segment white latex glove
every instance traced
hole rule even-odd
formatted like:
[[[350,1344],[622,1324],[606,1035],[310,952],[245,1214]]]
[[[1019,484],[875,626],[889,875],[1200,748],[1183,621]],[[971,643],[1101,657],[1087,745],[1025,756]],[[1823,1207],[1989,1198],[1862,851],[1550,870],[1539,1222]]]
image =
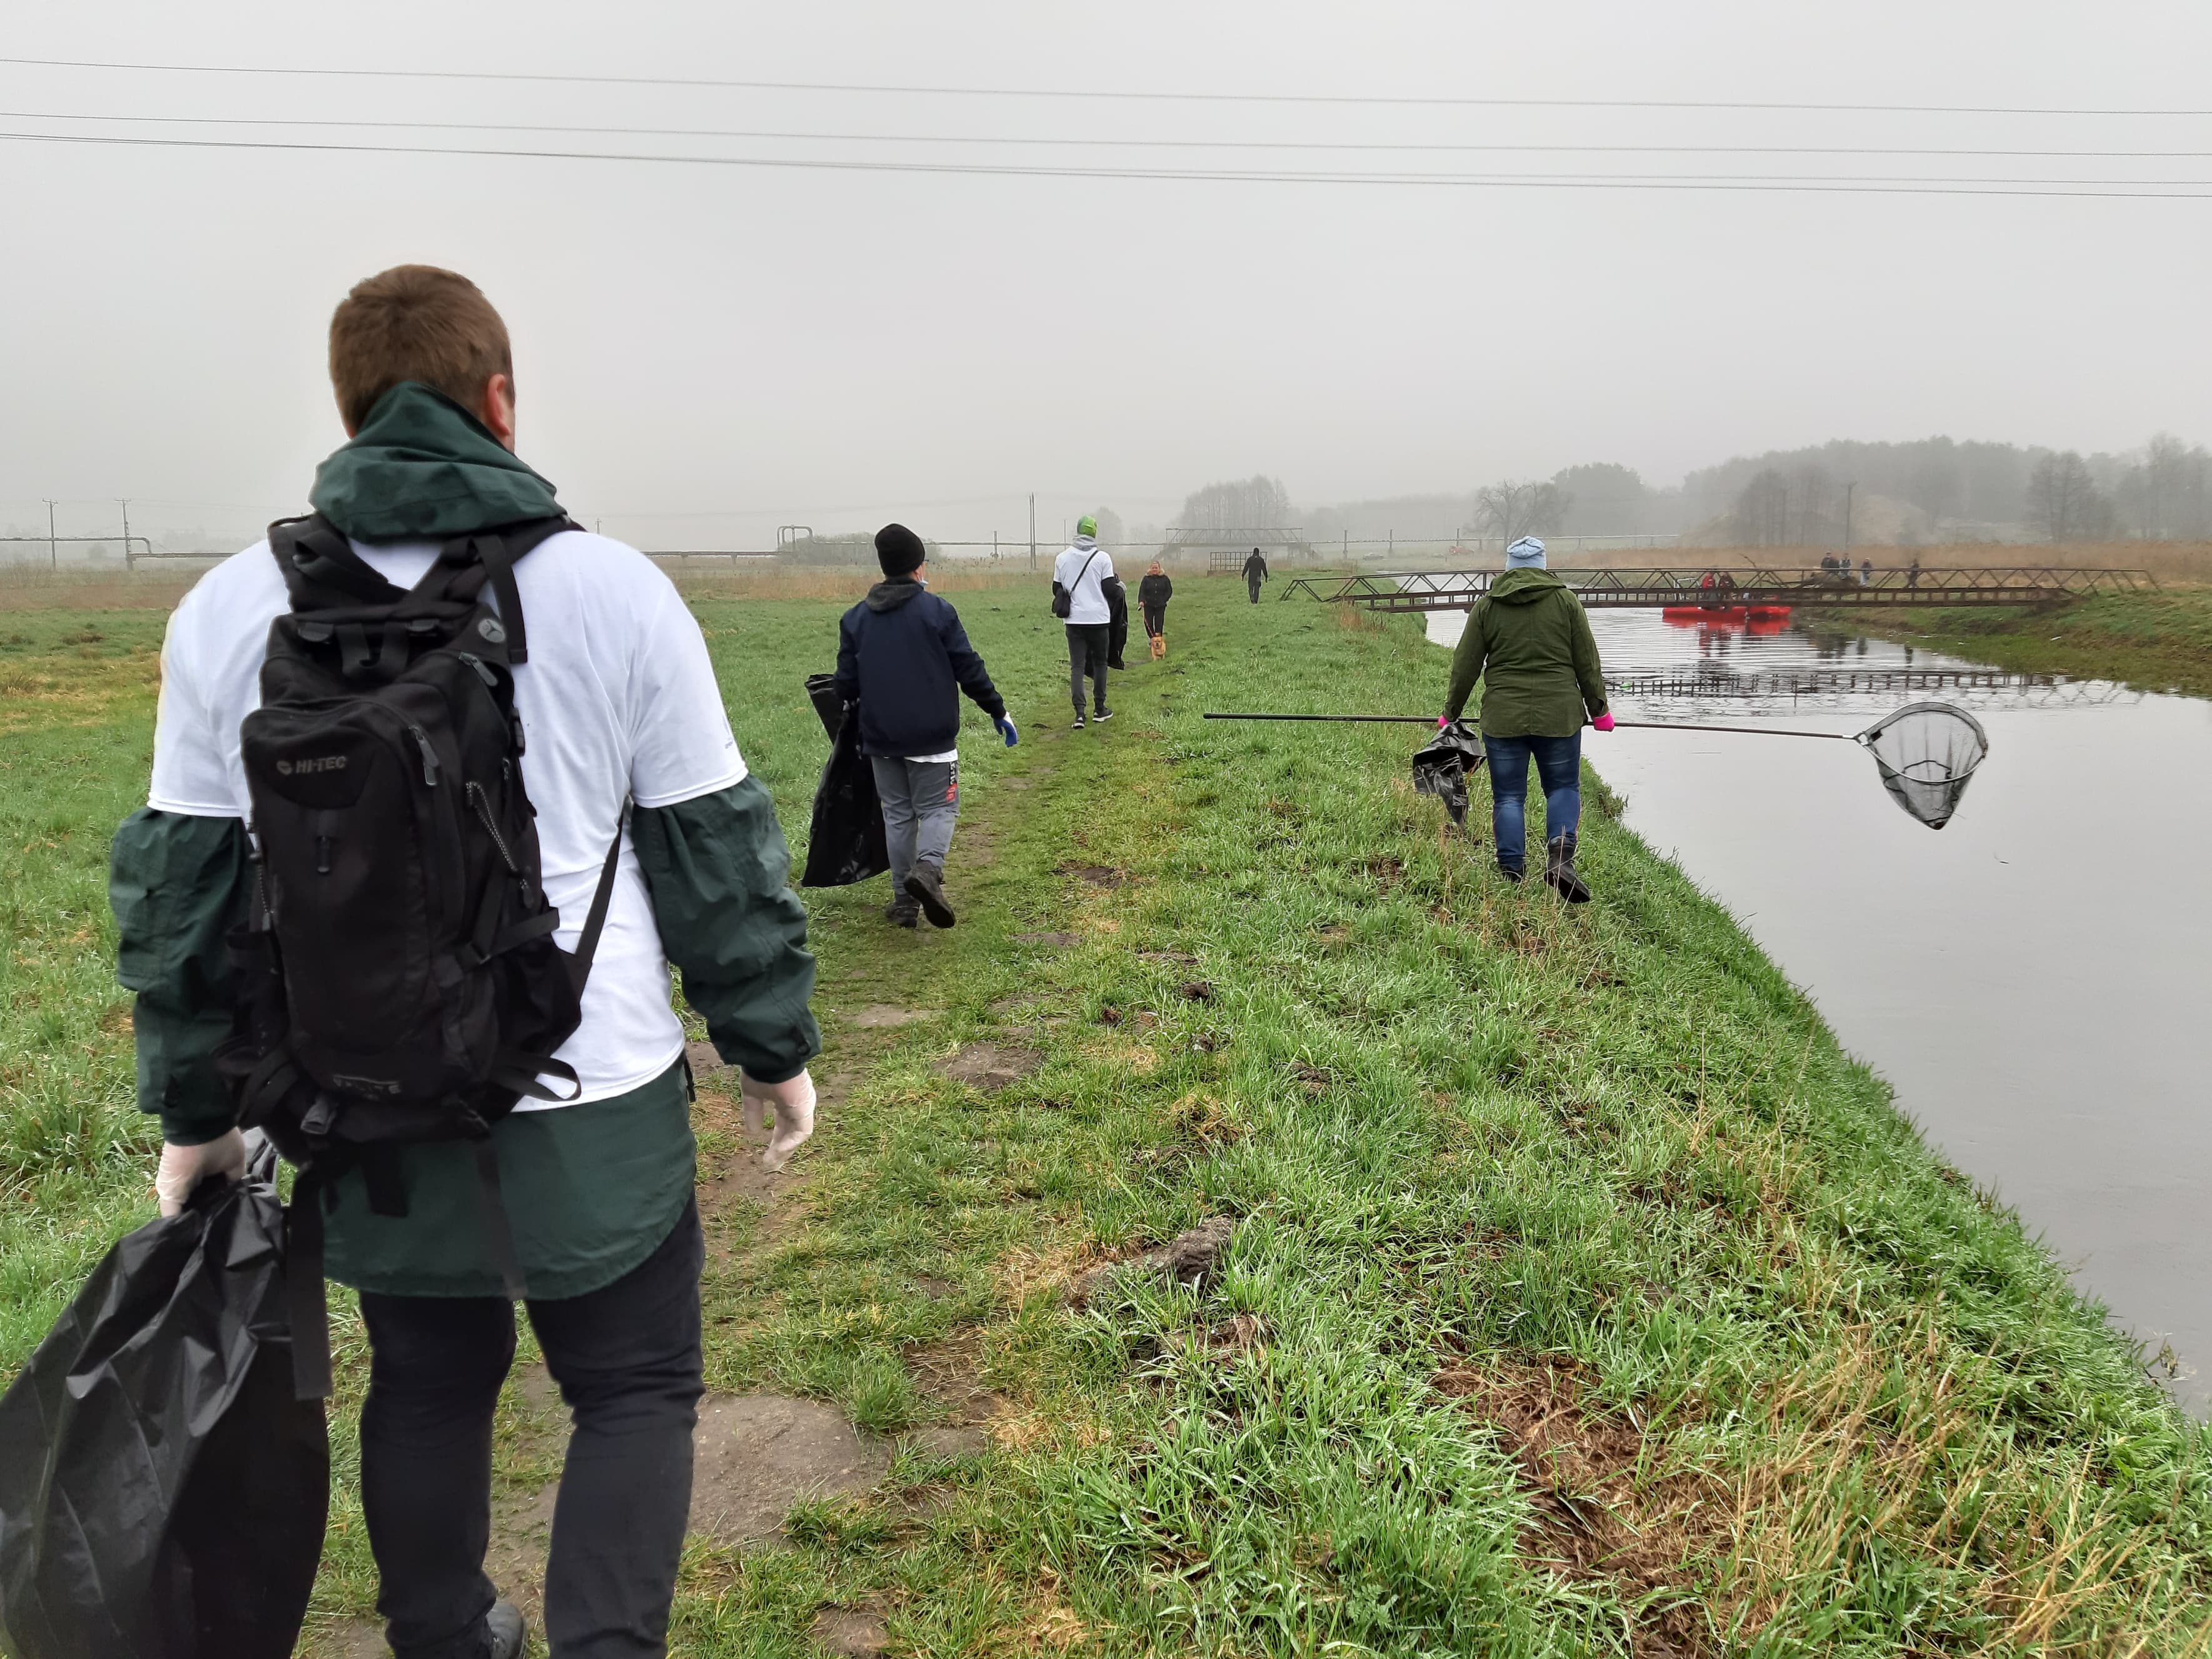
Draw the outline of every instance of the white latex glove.
[[[816,1093],[808,1072],[803,1071],[792,1079],[778,1084],[764,1084],[745,1075],[741,1080],[741,1121],[748,1134],[767,1138],[766,1113],[772,1107],[775,1115],[775,1128],[761,1158],[763,1168],[774,1173],[784,1167],[799,1146],[813,1133]]]
[[[219,1176],[234,1178],[244,1176],[247,1153],[242,1133],[234,1127],[215,1139],[201,1145],[184,1146],[164,1144],[154,1183],[162,1217],[179,1214],[195,1188],[205,1178]]]

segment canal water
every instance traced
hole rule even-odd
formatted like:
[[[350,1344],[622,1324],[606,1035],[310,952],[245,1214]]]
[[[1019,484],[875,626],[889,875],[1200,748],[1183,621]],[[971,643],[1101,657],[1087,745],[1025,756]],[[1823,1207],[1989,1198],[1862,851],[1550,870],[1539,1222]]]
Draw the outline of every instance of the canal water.
[[[1908,817],[1881,787],[1872,759],[1855,744],[1662,730],[1585,733],[1584,754],[1626,803],[1628,824],[1729,908],[1818,1006],[1841,1040],[1893,1085],[1899,1103],[1952,1161],[2018,1210],[2153,1359],[2176,1396],[2201,1416],[2212,1407],[2212,866],[2200,851],[2212,813],[2212,703],[2093,684],[2027,680],[1874,640],[1820,644],[1803,634],[1683,626],[1640,610],[1592,616],[1609,683],[1647,688],[1614,696],[1620,718],[1856,732],[1900,704],[1933,696],[1972,709],[1989,733],[1990,751],[1948,826],[1934,833]],[[1432,616],[1431,638],[1455,644],[1462,614]]]

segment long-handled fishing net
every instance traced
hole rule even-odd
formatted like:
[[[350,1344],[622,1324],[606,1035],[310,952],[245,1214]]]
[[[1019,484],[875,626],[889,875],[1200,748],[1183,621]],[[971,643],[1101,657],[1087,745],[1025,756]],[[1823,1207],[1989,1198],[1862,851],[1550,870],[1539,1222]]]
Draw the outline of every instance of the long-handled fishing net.
[[[1789,728],[1617,720],[1618,727],[1790,737],[1856,742],[1873,756],[1886,790],[1911,817],[1934,830],[1942,829],[1954,814],[1969,780],[1989,751],[1987,734],[1970,713],[1947,702],[1929,701],[1907,704],[1856,735]],[[1485,754],[1476,724],[1462,718],[1441,730],[1412,757],[1416,791],[1437,797],[1455,824],[1464,824],[1468,804],[1468,775],[1484,763]],[[1407,715],[1340,715],[1206,713],[1207,720],[1321,721],[1431,725],[1428,717]]]

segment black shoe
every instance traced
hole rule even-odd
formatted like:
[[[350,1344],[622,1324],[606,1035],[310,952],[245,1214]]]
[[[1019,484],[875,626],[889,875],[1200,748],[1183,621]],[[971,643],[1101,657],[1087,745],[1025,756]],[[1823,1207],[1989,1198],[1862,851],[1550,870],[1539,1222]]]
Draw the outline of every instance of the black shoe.
[[[1081,731],[1085,728],[1086,722],[1084,715],[1079,711],[1074,719],[1072,730]]]
[[[1549,843],[1545,879],[1570,904],[1587,903],[1592,896],[1590,890],[1577,874],[1573,866],[1577,838],[1572,833],[1553,839]]]
[[[1114,716],[1113,710],[1103,708],[1097,709],[1092,716],[1094,721],[1102,723],[1111,720]]]
[[[1523,871],[1521,866],[1515,865],[1509,865],[1499,860],[1497,866],[1499,874],[1510,883],[1518,884],[1523,880]]]
[[[486,1632],[489,1640],[485,1651],[489,1659],[521,1659],[525,1648],[526,1628],[522,1615],[514,1605],[501,1601],[495,1604],[486,1617]]]
[[[956,916],[946,900],[941,886],[941,872],[933,864],[918,864],[910,873],[905,884],[907,892],[919,905],[932,924],[938,928],[950,928],[955,925]]]
[[[884,914],[886,921],[897,927],[914,928],[919,924],[920,908],[914,899],[902,894],[886,908]]]

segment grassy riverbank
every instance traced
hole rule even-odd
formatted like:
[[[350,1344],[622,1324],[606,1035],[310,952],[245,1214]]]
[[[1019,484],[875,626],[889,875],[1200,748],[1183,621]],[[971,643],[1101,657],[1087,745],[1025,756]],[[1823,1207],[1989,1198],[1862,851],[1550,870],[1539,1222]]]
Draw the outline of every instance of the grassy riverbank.
[[[1678,872],[1598,812],[1585,823],[1590,907],[1505,885],[1406,783],[1406,730],[1209,726],[1204,708],[1430,708],[1444,665],[1411,625],[1266,603],[1197,578],[1178,585],[1171,660],[1121,677],[1111,726],[1068,733],[1059,633],[1033,588],[969,591],[957,599],[1028,733],[1012,752],[970,722],[952,933],[896,933],[879,921],[883,886],[812,896],[834,1099],[789,1183],[746,1182],[724,1093],[702,1091],[712,1386],[823,1400],[902,1449],[872,1490],[800,1505],[775,1542],[693,1546],[678,1607],[679,1650],[699,1656],[807,1653],[825,1607],[878,1620],[894,1650],[941,1654],[2201,1653],[2212,1596],[2212,1443],[2177,1417],[2042,1249],[1926,1149],[1769,961]],[[0,1002],[0,1370],[17,1364],[87,1266],[138,1206],[143,1166],[102,889],[106,836],[143,787],[155,617],[0,618],[9,725],[0,741],[0,830],[16,854]],[[696,598],[744,748],[799,840],[823,743],[798,681],[829,661],[836,600],[714,598]],[[1195,1285],[1132,1270],[1069,1304],[1077,1276],[1212,1221],[1228,1241]],[[341,1492],[320,1627],[365,1611],[370,1588],[354,1505]],[[543,1457],[509,1437],[501,1490],[543,1481]]]
[[[1864,632],[1941,651],[2014,672],[2056,673],[2082,679],[2120,680],[2143,690],[2212,696],[2212,587],[2195,586],[2099,597],[2056,606],[1803,613],[1816,631]]]

